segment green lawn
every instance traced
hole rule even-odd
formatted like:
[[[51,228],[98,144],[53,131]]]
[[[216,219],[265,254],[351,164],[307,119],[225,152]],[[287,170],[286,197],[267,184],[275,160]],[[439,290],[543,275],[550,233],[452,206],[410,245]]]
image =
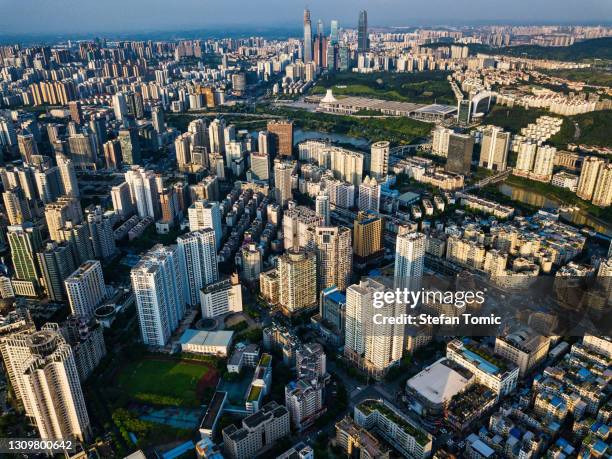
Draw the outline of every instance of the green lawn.
[[[322,77],[312,89],[311,94],[324,94],[327,88],[332,88],[335,95],[349,95],[390,100],[420,103],[446,103],[455,104],[455,98],[450,85],[447,80],[448,72],[438,71],[426,71],[424,72],[409,72],[403,73],[377,72],[365,74],[350,72],[342,72],[327,74]]]
[[[528,110],[521,107],[508,107],[499,105],[495,105],[485,117],[483,121],[485,123],[501,127],[511,132],[516,133],[520,132],[520,129],[535,121],[538,117],[545,115],[553,115],[548,110],[530,109]]]
[[[565,117],[560,131],[551,138],[550,142],[564,149],[568,143],[592,145],[610,147],[612,146],[612,137],[609,133],[609,129],[612,122],[612,110],[605,110],[586,113],[569,117]],[[575,123],[579,125],[578,138],[576,135]]]
[[[207,364],[159,359],[145,359],[130,363],[122,368],[116,380],[119,389],[126,392],[130,397],[142,402],[164,405],[196,406],[200,403],[196,394],[197,385],[201,378],[209,372],[211,368]]]

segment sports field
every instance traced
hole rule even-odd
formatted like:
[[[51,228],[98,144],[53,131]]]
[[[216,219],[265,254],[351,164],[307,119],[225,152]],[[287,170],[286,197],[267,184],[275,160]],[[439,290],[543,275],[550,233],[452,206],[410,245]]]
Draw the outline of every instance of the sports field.
[[[132,398],[139,401],[159,405],[190,406],[198,406],[200,402],[198,395],[203,388],[216,386],[217,378],[217,371],[207,363],[203,363],[159,358],[147,358],[127,364],[121,369],[116,379],[116,384]]]

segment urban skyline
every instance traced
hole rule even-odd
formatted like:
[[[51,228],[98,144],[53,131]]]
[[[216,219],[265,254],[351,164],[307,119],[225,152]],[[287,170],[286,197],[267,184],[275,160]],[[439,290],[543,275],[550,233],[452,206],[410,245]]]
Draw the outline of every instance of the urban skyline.
[[[72,17],[60,0],[46,30],[59,26],[63,35],[42,43],[12,40],[0,48],[0,453],[12,457],[63,455],[72,459],[248,459],[265,457],[280,459],[498,459],[579,459],[612,457],[612,136],[612,26],[503,24],[450,27],[388,27],[410,10],[417,25],[419,13],[436,6],[460,20],[483,1],[408,5],[397,0],[321,3],[276,12],[281,0],[263,0],[232,11],[233,17],[251,16],[251,23],[274,20],[293,34],[242,33],[229,25],[216,36],[198,32],[133,39],[94,38],[74,39]],[[145,22],[181,28],[175,13],[194,17],[209,4],[184,0],[161,10],[156,2],[128,2],[113,27]],[[79,7],[105,28],[116,12],[81,2]],[[209,19],[219,28],[227,16],[227,5],[216,5]],[[522,0],[498,10],[520,16],[529,6]],[[36,30],[42,8],[31,13],[23,34]],[[573,11],[569,8],[546,11],[548,20]],[[31,0],[10,7],[19,17]]]
[[[38,0],[15,1],[7,0],[3,6],[10,13],[0,20],[0,38],[7,39],[11,36],[42,35],[121,35],[172,32],[179,37],[182,29],[187,32],[210,28],[210,32],[217,34],[221,31],[227,32],[227,26],[244,29],[243,33],[265,32],[269,28],[290,33],[298,28],[293,26],[295,15],[294,8],[286,8],[283,0],[266,0],[262,3],[245,2],[240,8],[247,21],[243,21],[236,17],[235,10],[216,4],[214,17],[207,17],[206,13],[208,4],[192,0],[183,0],[172,9],[166,9],[165,5],[140,4],[140,0],[117,4],[115,8],[107,2],[102,5],[92,1],[80,7],[90,12],[86,16],[80,13],[81,9],[72,9],[68,0],[55,2],[52,9],[45,3]],[[327,2],[317,0],[303,6],[311,10],[313,18],[322,18],[328,27],[329,20],[338,19],[342,27],[357,28],[357,17],[349,12],[364,9],[369,9],[371,27],[417,27],[421,25],[437,25],[528,24],[609,24],[612,16],[612,6],[605,0],[588,0],[579,4],[568,1],[562,6],[557,1],[547,0],[534,3],[524,0],[510,4],[500,1],[498,13],[493,15],[491,2],[483,0],[437,0],[436,4],[406,5],[402,0],[386,0],[382,6],[373,0],[363,0],[357,3],[346,0]],[[186,20],[182,18],[203,15],[202,21]],[[28,23],[21,23],[20,19],[28,17]],[[270,11],[276,12],[272,17]]]

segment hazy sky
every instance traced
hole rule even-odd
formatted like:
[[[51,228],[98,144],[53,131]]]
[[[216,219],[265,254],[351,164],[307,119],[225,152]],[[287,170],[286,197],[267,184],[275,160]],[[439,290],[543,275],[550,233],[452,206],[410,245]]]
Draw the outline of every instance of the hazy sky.
[[[296,1],[292,0],[0,0],[0,34],[20,34],[132,32],[160,30],[203,29],[228,25],[254,26],[299,27],[303,8],[309,5],[313,19],[323,18],[327,26],[329,19],[339,19],[342,26],[354,27],[357,20],[357,11],[362,8],[368,9],[369,23],[374,26],[455,23],[473,23],[478,21],[538,22],[612,22],[612,0],[324,0]]]

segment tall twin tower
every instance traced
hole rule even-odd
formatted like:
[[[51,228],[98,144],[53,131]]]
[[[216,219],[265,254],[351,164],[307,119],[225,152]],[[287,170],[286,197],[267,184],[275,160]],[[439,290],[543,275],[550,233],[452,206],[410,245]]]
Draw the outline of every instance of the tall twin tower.
[[[313,38],[311,17],[309,9],[304,9],[304,28],[303,49],[304,47],[303,60],[305,64],[313,61]],[[367,10],[363,10],[359,12],[358,25],[358,53],[364,53],[369,51],[369,41],[367,27]],[[332,42],[334,39],[334,33],[336,36],[335,38],[337,42],[337,21],[332,21]],[[323,34],[323,30],[322,22],[319,21],[317,33],[321,37]]]

